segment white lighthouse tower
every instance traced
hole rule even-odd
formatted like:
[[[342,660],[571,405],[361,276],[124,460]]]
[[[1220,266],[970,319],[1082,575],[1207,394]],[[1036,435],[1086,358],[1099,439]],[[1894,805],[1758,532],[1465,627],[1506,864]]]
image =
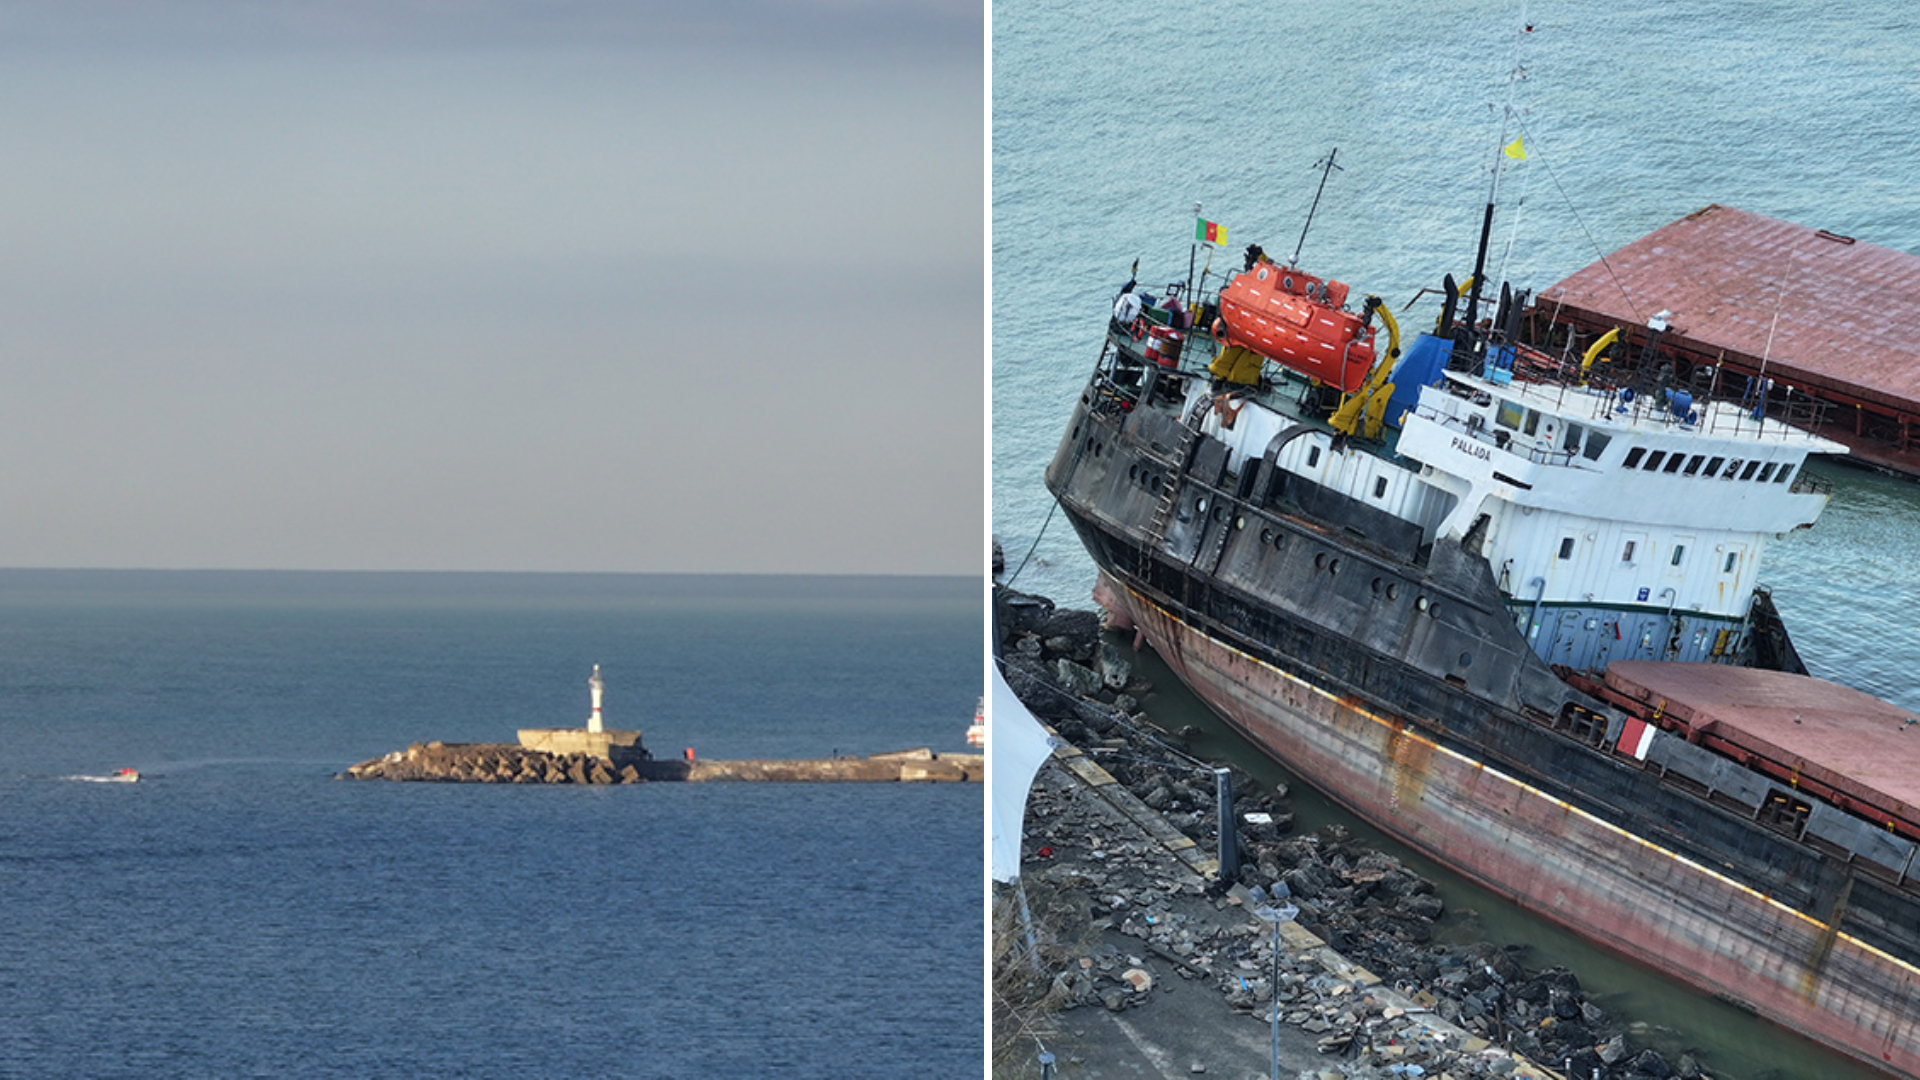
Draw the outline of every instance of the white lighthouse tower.
[[[595,664],[588,682],[591,700],[591,710],[586,729],[591,733],[599,733],[603,731],[602,714],[602,703],[603,683],[600,673],[599,665]]]
[[[603,724],[602,701],[604,685],[599,665],[595,664],[587,681],[590,691],[591,708],[585,727],[518,729],[519,744],[523,747],[555,755],[581,754],[606,760],[616,768],[629,764],[643,764],[651,758],[642,744],[642,732],[634,729],[606,729]]]

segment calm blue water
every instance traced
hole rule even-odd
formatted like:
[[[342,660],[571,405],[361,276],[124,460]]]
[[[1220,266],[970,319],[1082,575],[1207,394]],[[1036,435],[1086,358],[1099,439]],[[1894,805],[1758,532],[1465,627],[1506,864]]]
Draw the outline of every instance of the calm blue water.
[[[958,751],[980,687],[981,603],[973,580],[504,575],[59,573],[0,571],[0,1076],[803,1076],[977,1075],[980,1060],[981,790],[980,785],[646,785],[598,788],[349,783],[333,772],[416,740],[511,741],[515,726],[582,724],[591,665],[603,667],[608,724],[639,727],[668,754],[690,744],[705,756],[808,756],[925,746]],[[75,782],[125,764],[148,775],[138,786]]]
[[[1339,162],[1300,254],[1303,267],[1385,297],[1407,328],[1434,317],[1433,303],[1400,312],[1418,290],[1470,273],[1497,146],[1523,131],[1530,159],[1505,173],[1490,268],[1520,286],[1542,289],[1665,224],[1717,202],[1920,254],[1920,188],[1909,183],[1920,142],[1920,15],[1901,6],[1853,0],[1814,4],[1788,0],[1567,0],[1551,3],[1412,4],[1399,0],[1188,7],[1096,0],[1071,6],[1003,3],[993,5],[993,529],[1014,568],[1033,550],[1018,587],[1085,604],[1094,572],[1071,529],[1055,517],[1041,477],[1099,348],[1107,308],[1136,258],[1149,289],[1188,277],[1195,204],[1230,233],[1212,269],[1237,268],[1249,242],[1284,260],[1294,253],[1320,175],[1313,166],[1337,146]],[[1818,526],[1775,544],[1763,572],[1812,671],[1920,710],[1920,486],[1834,466],[1832,505]],[[1536,963],[1578,963],[1613,1001],[1686,1028],[1723,1075],[1787,1078],[1846,1075],[1846,1067],[1584,947],[1454,882],[1452,902],[1480,909],[1497,936],[1537,943]],[[1165,685],[1155,706],[1188,723],[1183,691]],[[1514,67],[1528,74],[1511,92],[1521,125],[1501,131]]]

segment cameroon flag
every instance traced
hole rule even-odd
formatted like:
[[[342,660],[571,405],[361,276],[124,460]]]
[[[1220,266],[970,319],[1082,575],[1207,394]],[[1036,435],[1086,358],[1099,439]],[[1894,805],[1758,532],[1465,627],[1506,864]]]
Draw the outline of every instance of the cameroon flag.
[[[1197,242],[1202,242],[1218,245],[1224,245],[1227,241],[1227,228],[1223,225],[1197,218],[1196,234],[1195,238]]]

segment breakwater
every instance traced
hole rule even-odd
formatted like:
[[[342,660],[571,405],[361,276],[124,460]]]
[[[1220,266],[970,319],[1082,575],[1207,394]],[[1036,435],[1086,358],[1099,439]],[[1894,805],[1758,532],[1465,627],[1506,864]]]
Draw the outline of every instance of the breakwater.
[[[921,749],[862,756],[836,756],[822,759],[652,760],[616,761],[583,753],[554,753],[506,743],[449,743],[436,741],[418,744],[354,765],[338,775],[341,779],[464,783],[609,785],[650,782],[764,781],[769,782],[980,782],[984,776],[984,755],[942,753]]]

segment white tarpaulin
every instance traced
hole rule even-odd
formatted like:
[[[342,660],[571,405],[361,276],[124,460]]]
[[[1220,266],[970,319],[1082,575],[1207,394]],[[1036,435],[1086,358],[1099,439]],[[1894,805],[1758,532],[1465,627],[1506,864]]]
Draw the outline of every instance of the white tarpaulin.
[[[991,779],[992,876],[995,881],[1010,882],[1019,877],[1025,808],[1032,781],[1057,742],[1015,696],[996,665],[994,672],[988,726],[989,775]]]

